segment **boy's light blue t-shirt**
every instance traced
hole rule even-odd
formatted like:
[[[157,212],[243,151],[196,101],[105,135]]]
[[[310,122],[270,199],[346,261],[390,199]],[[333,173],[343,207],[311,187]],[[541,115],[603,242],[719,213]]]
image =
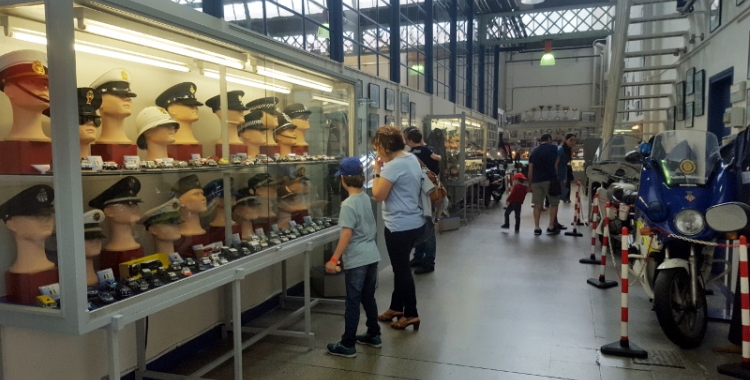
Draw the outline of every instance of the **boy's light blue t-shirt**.
[[[392,232],[412,230],[423,226],[425,222],[423,211],[419,208],[421,191],[422,171],[417,159],[412,153],[405,156],[395,158],[384,165],[380,174],[393,185],[388,196],[384,202],[382,215],[386,227]],[[431,205],[424,205],[425,208]]]
[[[344,269],[351,269],[374,263],[380,261],[380,255],[375,242],[376,234],[376,224],[371,204],[370,197],[364,192],[347,197],[342,203],[339,218],[339,226],[352,229],[352,237],[342,257],[343,261]]]

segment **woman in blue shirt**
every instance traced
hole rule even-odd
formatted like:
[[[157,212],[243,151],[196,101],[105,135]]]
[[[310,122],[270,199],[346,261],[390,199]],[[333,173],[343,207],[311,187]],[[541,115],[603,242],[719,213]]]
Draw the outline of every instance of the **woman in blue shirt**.
[[[571,183],[568,182],[568,167],[572,159],[572,149],[577,143],[577,139],[576,134],[568,133],[558,148],[558,155],[559,159],[558,170],[558,176],[562,189],[562,193],[560,197],[561,201],[568,203],[570,202]]]
[[[394,288],[389,309],[378,317],[380,321],[393,321],[394,317],[398,319],[390,325],[396,329],[404,329],[410,325],[414,325],[414,330],[419,330],[420,320],[417,312],[415,286],[409,263],[409,255],[415,241],[421,234],[425,219],[419,206],[421,191],[422,171],[419,163],[415,156],[404,151],[405,143],[400,129],[392,126],[383,126],[378,129],[372,143],[374,149],[377,153],[372,191],[375,201],[384,202],[382,213],[385,225],[384,236],[394,275]]]

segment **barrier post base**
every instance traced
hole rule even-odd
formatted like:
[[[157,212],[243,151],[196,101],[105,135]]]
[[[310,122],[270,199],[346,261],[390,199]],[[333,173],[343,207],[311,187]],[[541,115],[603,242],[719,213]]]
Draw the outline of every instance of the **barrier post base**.
[[[573,231],[569,232],[565,232],[564,235],[567,236],[582,237],[583,235],[583,234],[579,232],[575,229]]]
[[[619,286],[617,281],[606,281],[608,280],[601,281],[597,278],[588,278],[587,283],[591,285],[600,289],[606,289],[615,287]]]
[[[587,258],[583,258],[579,260],[579,263],[584,264],[600,265],[601,264],[601,260],[597,259]]]
[[[736,378],[745,379],[750,379],[750,365],[743,363],[730,363],[726,364],[718,365],[717,369],[718,373]]]
[[[638,346],[626,340],[621,340],[601,347],[601,352],[606,355],[646,359],[649,354]]]

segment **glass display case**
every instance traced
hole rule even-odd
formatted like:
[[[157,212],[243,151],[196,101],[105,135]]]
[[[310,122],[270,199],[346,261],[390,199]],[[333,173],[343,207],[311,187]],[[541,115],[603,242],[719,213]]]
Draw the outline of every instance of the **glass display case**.
[[[445,153],[441,162],[441,180],[446,183],[453,182],[461,182],[475,178],[484,174],[484,167],[485,155],[487,148],[488,132],[487,123],[468,117],[464,114],[458,115],[447,115],[443,116],[437,115],[425,117],[425,124],[429,126],[430,134],[439,130],[444,137]]]
[[[115,316],[126,324],[177,302],[187,295],[231,282],[239,268],[251,268],[259,259],[333,241],[342,192],[333,176],[340,158],[353,154],[353,82],[330,71],[316,72],[312,66],[284,60],[250,33],[210,24],[214,19],[194,11],[196,20],[169,23],[182,8],[167,2],[150,5],[122,2],[58,0],[0,7],[0,21],[6,34],[0,35],[0,91],[0,152],[0,219],[0,277],[0,324],[67,333],[81,334],[111,324]]]

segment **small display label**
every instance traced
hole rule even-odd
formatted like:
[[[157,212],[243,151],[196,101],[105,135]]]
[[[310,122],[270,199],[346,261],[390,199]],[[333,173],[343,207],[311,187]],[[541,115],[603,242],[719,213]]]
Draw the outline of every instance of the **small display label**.
[[[183,263],[184,261],[179,254],[180,253],[174,252],[168,255],[171,262],[174,263]]]
[[[102,170],[103,168],[103,160],[101,156],[87,156],[87,160],[88,160],[92,167],[92,170]]]
[[[292,228],[296,228],[297,225],[295,221],[290,221],[289,223],[291,227]]]
[[[272,231],[275,232],[279,232],[279,229],[277,224],[272,224],[271,227]]]
[[[195,160],[199,160],[201,159],[201,155],[196,153],[192,153],[194,154],[191,154],[191,159]]]
[[[96,273],[100,284],[106,283],[106,282],[115,280],[115,277],[113,273],[112,269],[105,269],[97,272]]]
[[[263,228],[256,228],[255,231],[256,235],[261,236],[265,236],[265,234]]]
[[[54,283],[52,284],[51,284],[39,287],[39,290],[42,295],[46,295],[52,298],[56,301],[60,299],[60,292],[59,283]]]

